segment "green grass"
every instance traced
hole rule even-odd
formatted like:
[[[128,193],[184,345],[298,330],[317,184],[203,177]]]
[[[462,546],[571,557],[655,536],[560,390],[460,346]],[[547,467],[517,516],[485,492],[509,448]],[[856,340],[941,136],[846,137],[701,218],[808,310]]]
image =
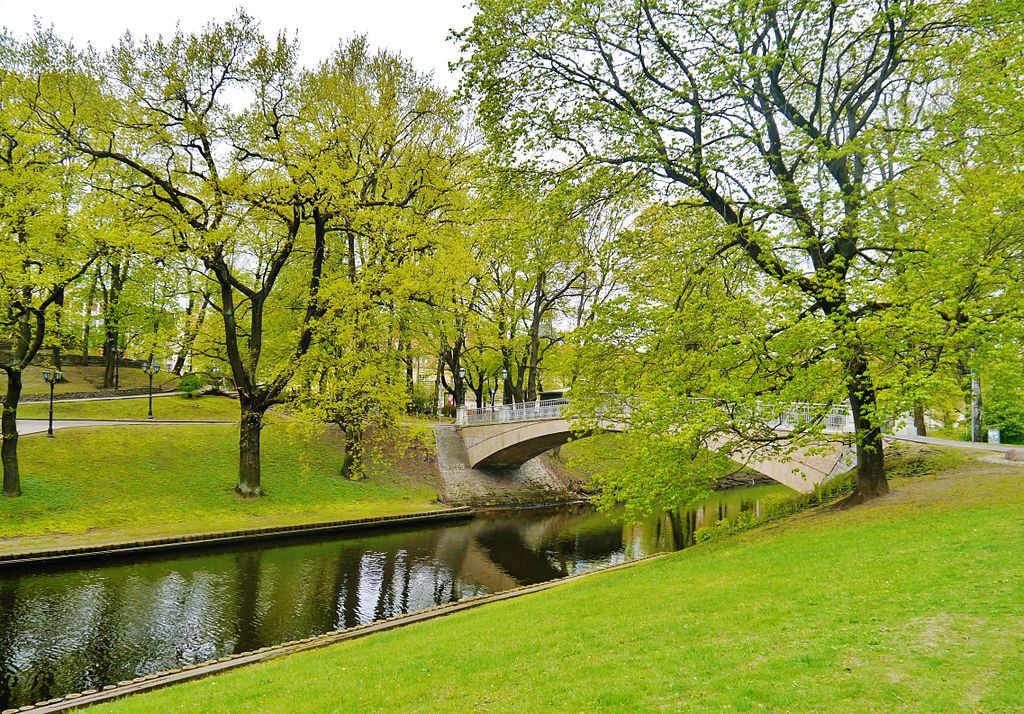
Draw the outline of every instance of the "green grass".
[[[972,460],[942,473],[901,479],[891,497],[845,511],[814,512],[615,573],[602,574],[549,591],[122,700],[103,709],[112,712],[156,712],[613,711],[802,711],[827,712],[932,711],[1022,711],[1024,700],[1024,468]]]
[[[374,458],[368,466],[368,478],[357,483],[338,477],[342,443],[336,432],[307,437],[288,428],[281,420],[270,420],[263,433],[262,481],[268,495],[257,499],[241,499],[232,492],[237,479],[238,427],[226,425],[85,427],[58,431],[54,440],[41,435],[23,437],[19,444],[23,497],[0,500],[0,552],[16,552],[95,543],[109,543],[145,537],[401,513],[435,508],[436,490],[430,479],[431,467],[424,459],[405,459],[400,471],[383,458]]]
[[[55,394],[69,393],[88,392],[102,389],[104,369],[102,366],[69,366],[62,370],[64,381],[55,385]],[[23,372],[23,394],[41,394],[49,392],[49,384],[43,380],[43,367],[30,366]],[[122,366],[119,372],[119,388],[124,389],[148,387],[148,376],[141,369]],[[175,375],[162,371],[154,376],[154,389],[171,390],[176,388],[179,378]],[[41,356],[39,362],[46,361]]]
[[[239,417],[239,401],[227,397],[207,396],[191,398],[180,394],[153,398],[154,419],[173,421],[237,421]],[[79,402],[54,402],[54,418],[71,420],[78,419],[106,419],[145,420],[148,413],[148,400],[144,398],[134,398]],[[37,403],[21,403],[18,410],[18,417],[23,419],[48,418],[49,402]]]

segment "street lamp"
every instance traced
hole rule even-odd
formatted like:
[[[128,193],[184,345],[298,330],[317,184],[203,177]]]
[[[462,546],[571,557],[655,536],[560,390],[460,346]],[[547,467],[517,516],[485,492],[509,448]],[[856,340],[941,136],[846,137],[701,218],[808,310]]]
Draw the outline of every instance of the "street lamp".
[[[58,370],[53,370],[47,369],[43,371],[43,378],[50,386],[49,417],[47,437],[54,437],[53,424],[54,402],[54,388],[56,383],[62,380],[62,372]]]
[[[160,371],[160,365],[151,357],[150,362],[143,364],[142,368],[149,378],[149,404],[148,419],[153,419],[153,410],[152,406],[153,402],[153,376]]]
[[[221,368],[217,366],[213,366],[210,371],[216,385],[218,392],[220,391],[222,386],[221,379]]]

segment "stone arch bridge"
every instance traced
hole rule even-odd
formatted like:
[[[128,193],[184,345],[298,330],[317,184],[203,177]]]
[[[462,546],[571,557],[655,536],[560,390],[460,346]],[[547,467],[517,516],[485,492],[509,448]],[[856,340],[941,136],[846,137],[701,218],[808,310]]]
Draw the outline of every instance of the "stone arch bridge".
[[[471,467],[498,468],[518,466],[551,449],[566,443],[576,436],[564,414],[569,402],[563,398],[512,405],[505,405],[489,408],[460,408],[456,427],[461,438]],[[733,458],[749,468],[802,493],[812,492],[814,487],[856,466],[856,451],[849,436],[854,431],[852,417],[844,406],[833,409],[827,416],[823,437],[819,442],[782,455],[752,450],[735,454]],[[780,434],[791,432],[796,425],[809,419],[814,405],[796,404],[773,420],[770,426]],[[603,430],[618,432],[628,429],[628,423],[621,421],[610,421],[599,424]],[[727,443],[727,438],[708,444],[712,448],[719,448]]]

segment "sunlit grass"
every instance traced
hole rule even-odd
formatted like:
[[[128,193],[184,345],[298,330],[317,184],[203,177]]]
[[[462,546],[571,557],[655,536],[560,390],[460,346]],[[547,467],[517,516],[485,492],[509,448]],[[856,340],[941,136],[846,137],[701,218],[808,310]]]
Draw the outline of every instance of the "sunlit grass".
[[[239,401],[227,397],[207,396],[191,398],[180,394],[153,398],[154,420],[209,421],[237,421],[239,417]],[[146,419],[148,414],[148,398],[133,398],[93,401],[71,402],[54,402],[54,418],[59,420],[90,419],[112,419],[135,420]],[[50,404],[44,403],[24,403],[19,406],[18,417],[24,419],[47,418]]]
[[[900,480],[892,497],[850,510],[813,513],[618,572],[600,575],[542,593],[316,651],[284,658],[112,704],[110,712],[612,711],[617,712],[666,711],[1022,711],[1024,699],[1024,468],[972,461],[945,472]]]
[[[64,381],[55,385],[55,394],[67,393],[91,392],[102,389],[104,368],[100,366],[68,366],[62,370]],[[24,394],[49,393],[50,386],[43,378],[44,367],[30,366],[23,372],[23,390]],[[121,390],[148,387],[148,376],[139,368],[121,366],[118,381]],[[179,376],[162,371],[154,376],[154,389],[169,390],[176,388]],[[38,362],[43,363],[44,359],[40,357]]]
[[[142,537],[360,517],[430,509],[437,494],[427,479],[401,474],[382,458],[369,463],[367,479],[355,483],[339,476],[342,443],[337,432],[306,437],[279,420],[272,420],[264,430],[262,457],[265,498],[241,499],[233,491],[238,475],[238,427],[226,425],[88,427],[59,431],[53,440],[37,434],[20,440],[23,497],[0,500],[0,552],[19,552],[31,549],[65,547],[94,542],[112,542]]]

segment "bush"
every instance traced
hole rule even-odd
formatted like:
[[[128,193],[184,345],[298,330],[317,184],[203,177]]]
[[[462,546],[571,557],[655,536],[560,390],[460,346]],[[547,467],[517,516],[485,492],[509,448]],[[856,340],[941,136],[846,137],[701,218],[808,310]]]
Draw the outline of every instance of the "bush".
[[[1003,443],[1018,444],[1024,444],[1024,402],[1019,395],[1008,390],[1007,392],[1000,392],[989,397],[983,408],[983,419],[985,429],[1000,429],[1000,439]]]
[[[432,385],[419,383],[414,386],[411,403],[411,408],[413,413],[424,414],[433,414],[436,409],[437,395]]]
[[[200,376],[194,374],[190,374],[183,377],[179,382],[179,390],[183,392],[189,397],[195,397],[206,383]]]
[[[753,511],[743,511],[732,518],[719,520],[714,525],[701,528],[696,531],[695,539],[698,544],[744,531],[794,514],[805,509],[825,504],[852,492],[855,485],[855,477],[852,473],[833,479],[825,484],[816,486],[812,493],[794,496],[769,496],[762,501],[761,514],[758,518]]]

